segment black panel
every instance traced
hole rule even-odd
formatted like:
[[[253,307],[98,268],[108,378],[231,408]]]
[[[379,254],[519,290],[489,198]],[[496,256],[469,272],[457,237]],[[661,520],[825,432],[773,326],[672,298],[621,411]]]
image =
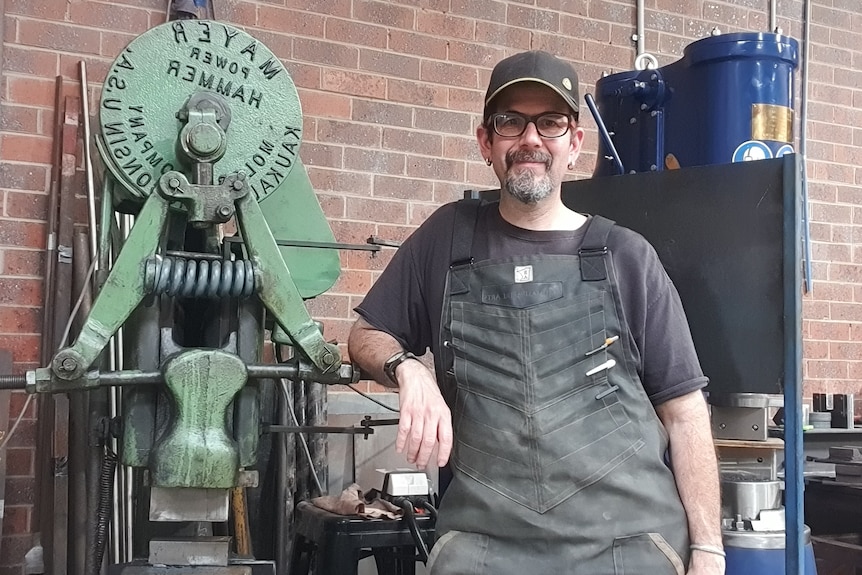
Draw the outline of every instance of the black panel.
[[[709,390],[722,393],[741,392],[781,393],[784,368],[784,161],[780,159],[590,179],[563,183],[563,201],[571,208],[584,213],[600,214],[641,233],[653,244],[681,296],[702,366],[711,381]]]

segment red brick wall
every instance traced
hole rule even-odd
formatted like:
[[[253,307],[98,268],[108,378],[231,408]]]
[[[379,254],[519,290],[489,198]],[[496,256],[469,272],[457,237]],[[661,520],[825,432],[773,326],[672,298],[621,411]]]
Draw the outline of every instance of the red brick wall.
[[[582,90],[591,90],[600,73],[630,70],[634,56],[635,0],[402,0],[287,0],[215,2],[217,18],[246,28],[282,58],[297,84],[305,115],[305,139],[301,154],[339,242],[362,243],[370,235],[400,241],[439,204],[460,196],[462,189],[495,184],[476,149],[473,134],[490,68],[496,60],[514,51],[540,47],[572,59],[581,70]],[[64,75],[69,95],[77,95],[78,61],[84,59],[90,72],[92,109],[107,66],[131,38],[164,20],[165,1],[5,0],[4,37],[0,110],[0,347],[13,350],[16,373],[37,367],[47,188],[49,183],[55,75]],[[813,291],[804,298],[805,391],[858,391],[862,372],[862,194],[862,32],[857,0],[813,0],[809,137],[809,163],[814,272]],[[677,59],[686,44],[706,36],[715,25],[725,32],[768,29],[767,0],[646,0],[646,47],[663,65]],[[31,407],[9,449],[0,575],[19,574],[32,520],[35,412]],[[333,290],[310,304],[313,313],[325,321],[329,336],[344,342],[353,308],[389,257],[352,252],[342,254],[343,275]],[[779,23],[785,32],[801,40],[802,0],[782,0],[778,6]],[[582,177],[593,171],[596,137],[591,118],[584,114],[588,143],[575,172]],[[18,415],[24,399],[16,394],[9,408],[12,419]]]

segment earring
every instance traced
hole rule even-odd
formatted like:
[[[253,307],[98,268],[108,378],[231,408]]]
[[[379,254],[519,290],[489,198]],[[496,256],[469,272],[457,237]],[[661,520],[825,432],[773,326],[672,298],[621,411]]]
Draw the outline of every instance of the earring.
[[[488,166],[490,166],[492,165],[492,161],[491,158],[485,158],[485,161]]]
[[[568,170],[572,171],[575,167],[575,166],[574,162],[569,162],[567,166]]]

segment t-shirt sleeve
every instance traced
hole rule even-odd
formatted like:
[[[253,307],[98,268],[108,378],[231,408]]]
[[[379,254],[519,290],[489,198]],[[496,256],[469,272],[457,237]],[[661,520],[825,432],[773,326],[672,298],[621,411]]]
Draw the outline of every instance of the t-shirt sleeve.
[[[639,355],[638,369],[644,388],[652,403],[656,405],[705,387],[708,383],[700,365],[692,339],[689,326],[679,294],[661,263],[655,250],[643,237],[629,230],[622,229],[616,233],[624,238],[615,254],[614,261],[618,276],[625,318]]]
[[[436,262],[449,253],[447,249],[443,255],[438,244],[452,235],[452,204],[447,204],[436,211],[403,243],[355,311],[376,329],[392,335],[406,349],[418,355],[423,355],[433,342],[432,316],[439,313],[439,301],[435,306],[435,300],[439,298],[445,276],[445,266],[441,273],[435,273]]]
[[[702,371],[694,346],[685,314],[676,289],[668,277],[665,292],[648,308],[647,331],[643,338],[643,378],[645,390],[654,405],[658,405],[666,401],[705,387],[708,382]]]

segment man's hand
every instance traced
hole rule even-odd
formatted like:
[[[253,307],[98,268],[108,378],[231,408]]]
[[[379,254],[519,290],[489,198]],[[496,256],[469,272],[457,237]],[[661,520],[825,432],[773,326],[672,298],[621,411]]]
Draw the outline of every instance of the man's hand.
[[[397,367],[395,374],[399,390],[400,418],[395,450],[406,455],[408,461],[420,467],[426,466],[435,447],[437,448],[437,464],[441,467],[447,463],[452,448],[453,438],[451,414],[441,394],[434,376],[420,361],[414,359],[401,362]],[[390,388],[394,384],[384,372],[383,367],[386,359],[403,350],[402,344],[389,334],[375,329],[363,318],[359,318],[351,330],[348,342],[350,357],[379,383]]]
[[[447,463],[452,448],[453,438],[451,414],[441,394],[434,376],[422,363],[416,360],[408,360],[399,365],[395,373],[399,384],[400,419],[396,443],[396,452],[405,454],[408,462],[422,468],[426,466],[435,447],[437,448],[437,464],[440,468]]]

